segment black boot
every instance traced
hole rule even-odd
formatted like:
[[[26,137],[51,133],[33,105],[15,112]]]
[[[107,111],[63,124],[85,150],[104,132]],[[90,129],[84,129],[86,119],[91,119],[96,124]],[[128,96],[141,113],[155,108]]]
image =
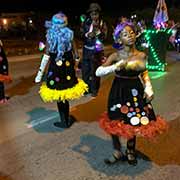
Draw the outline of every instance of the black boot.
[[[122,162],[126,160],[126,159],[123,153],[120,151],[115,150],[109,158],[105,159],[104,160],[105,163],[109,165],[115,164],[116,163],[120,161],[122,161]]]
[[[0,82],[0,100],[3,100],[5,97],[5,93],[4,90],[5,92],[4,87],[4,83],[2,82]]]
[[[136,141],[136,137],[134,136],[135,137],[127,141],[127,148],[126,153],[127,159],[129,164],[132,165],[136,166],[137,164],[136,154],[135,149]]]
[[[66,100],[65,102],[59,101],[61,102],[57,102],[57,105],[61,121],[56,122],[55,121],[54,126],[61,128],[68,128],[75,122],[75,118],[73,116],[69,116],[69,102]]]
[[[126,158],[122,152],[121,149],[121,144],[118,136],[114,135],[111,135],[113,145],[114,151],[110,157],[105,159],[104,160],[105,163],[109,165],[114,164],[119,161],[125,161],[126,159]]]

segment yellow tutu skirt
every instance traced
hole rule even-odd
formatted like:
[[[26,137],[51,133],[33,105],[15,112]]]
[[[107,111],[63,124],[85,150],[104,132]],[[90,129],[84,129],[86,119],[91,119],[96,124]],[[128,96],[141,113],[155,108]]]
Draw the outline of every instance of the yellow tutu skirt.
[[[88,91],[88,86],[83,80],[79,79],[78,78],[78,83],[76,85],[71,88],[69,88],[62,90],[51,89],[47,87],[46,83],[43,83],[40,88],[40,90],[39,92],[41,97],[44,102],[61,101],[77,99],[84,95],[85,92]]]

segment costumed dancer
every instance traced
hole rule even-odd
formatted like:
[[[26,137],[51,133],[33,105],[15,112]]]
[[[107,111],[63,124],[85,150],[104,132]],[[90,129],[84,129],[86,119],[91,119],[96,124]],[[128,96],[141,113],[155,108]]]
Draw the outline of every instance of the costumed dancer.
[[[1,41],[0,42],[0,104],[3,104],[7,102],[9,98],[10,97],[5,96],[5,90],[4,83],[8,83],[12,81],[11,77],[8,74],[8,62],[5,52],[3,48],[3,45]]]
[[[76,73],[74,68],[75,64],[79,61],[79,55],[75,43],[73,39],[73,31],[67,27],[68,22],[67,17],[64,13],[60,12],[53,16],[51,21],[46,21],[45,25],[47,29],[46,40],[47,38],[46,49],[46,54],[43,55],[40,67],[34,82],[40,82],[41,80],[47,64],[49,63],[47,75],[46,80],[41,86],[39,91],[41,97],[44,102],[48,102],[57,101],[57,105],[61,120],[61,121],[53,123],[56,127],[67,128],[71,126],[75,120],[73,117],[69,115],[69,101],[74,99],[79,98],[84,95],[85,92],[88,91],[88,86],[80,79],[76,78]]]
[[[100,77],[97,77],[95,74],[96,69],[101,65],[103,60],[104,60],[104,42],[107,36],[107,26],[102,17],[101,16],[101,7],[96,3],[91,3],[88,10],[87,11],[88,15],[86,19],[83,24],[82,32],[83,40],[83,48],[82,69],[82,79],[87,83],[89,87],[89,94],[90,92],[92,97],[96,97],[98,94],[100,86]]]
[[[105,163],[110,164],[115,163],[120,160],[126,160],[127,158],[129,164],[136,165],[137,163],[135,147],[136,147],[136,136],[141,136],[150,140],[154,139],[158,135],[167,130],[168,126],[166,120],[159,116],[155,115],[151,101],[154,95],[150,79],[148,75],[148,71],[146,68],[146,62],[147,58],[145,53],[137,50],[135,46],[136,35],[133,24],[128,22],[125,22],[118,25],[115,29],[114,34],[114,40],[122,45],[116,52],[110,55],[105,63],[97,69],[96,74],[98,76],[102,76],[111,73],[115,73],[115,77],[110,91],[108,102],[108,112],[103,113],[100,119],[100,127],[106,131],[107,133],[111,135],[114,149],[113,154],[109,158],[105,159]],[[127,143],[126,156],[122,153],[119,137],[127,139]]]

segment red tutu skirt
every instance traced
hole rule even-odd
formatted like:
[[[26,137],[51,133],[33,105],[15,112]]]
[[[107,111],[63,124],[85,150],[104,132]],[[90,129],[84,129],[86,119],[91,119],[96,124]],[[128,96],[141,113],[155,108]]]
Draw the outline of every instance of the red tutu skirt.
[[[107,112],[106,112],[101,115],[99,122],[100,127],[105,130],[108,134],[115,135],[129,139],[133,138],[135,136],[140,136],[151,140],[153,139],[164,132],[168,130],[168,124],[164,118],[158,115],[156,118],[156,120],[152,120],[146,125],[135,126],[128,124],[123,123],[123,121],[121,120],[113,120],[109,119]]]
[[[4,75],[0,74],[0,82],[10,83],[12,80],[12,78],[8,75]]]

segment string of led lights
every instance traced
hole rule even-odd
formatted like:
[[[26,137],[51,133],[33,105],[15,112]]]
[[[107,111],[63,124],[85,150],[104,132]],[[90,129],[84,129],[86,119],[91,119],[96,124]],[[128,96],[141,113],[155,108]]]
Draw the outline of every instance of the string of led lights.
[[[148,64],[148,61],[147,64],[147,69],[152,70],[165,71],[165,65],[166,67],[167,63],[161,63],[164,62],[160,59],[158,54],[156,50],[153,46],[151,42],[151,38],[152,34],[165,33],[168,35],[171,35],[172,33],[172,29],[164,28],[166,29],[153,29],[145,30],[144,33],[145,35],[144,36],[149,46],[150,53],[152,53],[153,58],[155,61],[155,65],[152,65]]]

